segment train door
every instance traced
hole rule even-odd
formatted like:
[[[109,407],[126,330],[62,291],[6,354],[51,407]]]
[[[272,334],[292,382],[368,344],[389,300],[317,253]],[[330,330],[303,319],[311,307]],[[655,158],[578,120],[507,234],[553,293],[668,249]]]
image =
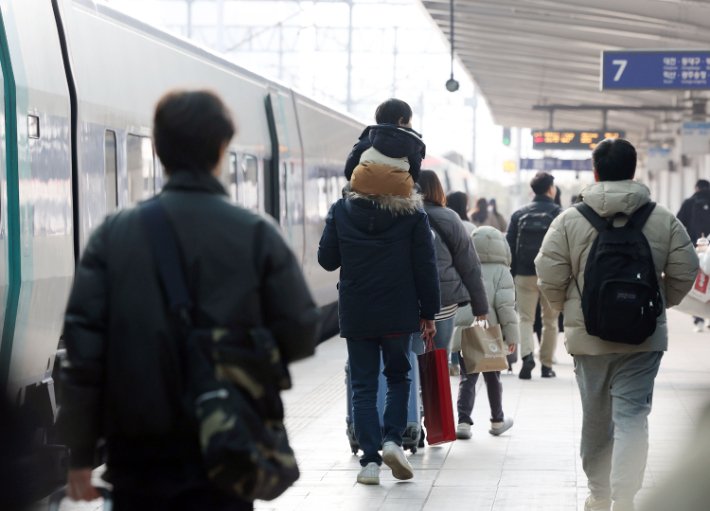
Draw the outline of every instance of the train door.
[[[304,191],[305,187],[303,153],[294,102],[290,91],[270,91],[267,100],[267,111],[272,143],[272,160],[270,169],[271,192],[276,194],[272,201],[273,215],[278,219],[284,233],[300,262],[303,262],[305,249]],[[278,209],[274,208],[278,204]],[[271,181],[275,178],[276,182]]]

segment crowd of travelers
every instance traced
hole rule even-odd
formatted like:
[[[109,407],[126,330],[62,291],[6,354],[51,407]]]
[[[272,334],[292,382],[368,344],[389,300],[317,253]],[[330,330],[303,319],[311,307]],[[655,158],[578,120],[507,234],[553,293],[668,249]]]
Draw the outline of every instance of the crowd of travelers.
[[[680,303],[695,281],[699,261],[685,219],[652,202],[648,187],[634,180],[637,159],[634,147],[624,139],[604,139],[592,152],[595,182],[580,193],[576,205],[562,210],[552,174],[540,172],[531,179],[532,201],[514,212],[508,222],[497,210],[495,199],[480,198],[470,206],[468,194],[454,190],[447,196],[436,173],[421,167],[426,145],[412,127],[412,110],[403,100],[389,99],[376,108],[376,124],[366,128],[346,159],[345,175],[350,182],[328,213],[318,250],[318,261],[325,270],[338,272],[340,336],[346,339],[355,437],[363,452],[357,482],[377,485],[383,463],[398,480],[412,479],[414,471],[402,447],[411,390],[410,354],[439,348],[451,353],[451,373],[459,375],[456,439],[471,439],[478,372],[470,372],[461,351],[463,331],[474,324],[499,326],[511,365],[517,350],[521,357],[520,380],[530,380],[536,367],[534,333],[538,307],[541,327],[538,359],[541,378],[553,378],[559,322],[563,323],[566,349],[573,357],[583,412],[581,458],[589,489],[584,511],[633,511],[644,473],[648,449],[647,423],[656,374],[669,340],[665,309]],[[66,313],[64,335],[68,355],[61,369],[63,398],[59,422],[71,452],[67,492],[76,501],[97,497],[90,475],[100,448],[117,510],[253,510],[253,499],[282,493],[298,475],[285,434],[279,429],[284,410],[273,410],[257,396],[246,400],[228,386],[273,389],[288,388],[288,363],[314,354],[319,314],[295,258],[273,222],[229,202],[217,176],[228,142],[238,130],[222,100],[207,91],[170,92],[158,103],[153,121],[156,150],[169,179],[157,199],[109,216],[93,233],[79,264]],[[492,436],[502,435],[513,427],[514,419],[504,413],[501,371],[484,371]],[[166,278],[161,252],[174,251],[174,274],[186,275],[182,300]],[[147,239],[156,221],[155,209],[167,219],[166,250]],[[257,376],[235,361],[237,350],[261,370]],[[383,407],[377,407],[378,380],[383,372],[387,384]],[[200,368],[186,362],[186,352],[205,362]],[[244,451],[245,438],[260,448]],[[699,194],[710,186],[699,182]]]

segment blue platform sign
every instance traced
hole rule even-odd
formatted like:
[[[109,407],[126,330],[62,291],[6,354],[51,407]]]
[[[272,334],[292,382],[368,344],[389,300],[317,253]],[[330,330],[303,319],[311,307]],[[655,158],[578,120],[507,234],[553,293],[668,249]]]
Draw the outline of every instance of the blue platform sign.
[[[703,51],[693,50],[674,50],[670,51],[602,51],[601,90],[617,89],[638,90],[661,90],[665,89],[688,90],[705,90],[710,89],[710,50]]]

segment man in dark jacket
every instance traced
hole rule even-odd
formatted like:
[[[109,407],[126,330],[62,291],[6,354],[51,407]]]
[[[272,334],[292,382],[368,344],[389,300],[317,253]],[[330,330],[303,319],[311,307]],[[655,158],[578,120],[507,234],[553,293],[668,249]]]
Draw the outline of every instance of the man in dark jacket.
[[[411,368],[409,360],[412,333],[421,330],[428,339],[435,335],[434,318],[439,309],[439,288],[432,234],[419,196],[414,194],[409,198],[386,196],[364,196],[351,192],[331,206],[319,247],[318,261],[328,272],[340,268],[339,291],[339,319],[341,336],[346,338],[352,384],[355,434],[364,454],[360,461],[362,468],[356,480],[363,484],[379,484],[379,468],[382,462],[389,466],[396,479],[410,479],[414,474],[401,446],[406,425],[410,380],[408,374]],[[376,406],[379,370],[381,352],[388,389],[384,413],[384,432],[381,428]],[[378,452],[382,445],[382,457]]]
[[[63,327],[68,356],[61,370],[63,397],[59,422],[71,451],[68,485],[69,496],[77,501],[97,497],[89,481],[98,441],[105,441],[107,471],[103,477],[113,484],[115,510],[252,510],[252,504],[235,500],[210,486],[203,468],[195,426],[182,405],[184,383],[181,336],[176,335],[175,320],[169,310],[138,207],[109,216],[93,233],[78,265]],[[155,148],[169,178],[159,198],[176,233],[193,303],[193,317],[198,324],[248,329],[259,325],[269,329],[277,341],[283,358],[288,362],[313,355],[319,314],[295,258],[272,222],[231,203],[217,178],[222,158],[235,130],[229,113],[219,98],[208,92],[171,92],[158,103],[154,119]]]
[[[542,337],[540,348],[541,377],[552,377],[557,376],[552,368],[557,341],[557,314],[550,308],[546,299],[542,297],[538,288],[534,260],[538,253],[544,237],[552,221],[561,212],[561,208],[554,201],[557,191],[552,174],[538,171],[529,184],[536,195],[532,202],[513,213],[506,236],[512,255],[512,272],[514,276],[518,309],[520,316],[520,326],[522,366],[519,376],[522,379],[530,379],[532,370],[535,366],[533,354],[534,349],[533,332],[536,308],[539,301],[541,307]]]
[[[696,182],[695,189],[695,193],[689,198],[684,201],[677,215],[678,220],[684,225],[689,235],[692,242],[696,244],[699,238],[710,236],[710,182],[704,179],[701,179]],[[702,332],[705,321],[704,317],[693,317],[696,332]]]

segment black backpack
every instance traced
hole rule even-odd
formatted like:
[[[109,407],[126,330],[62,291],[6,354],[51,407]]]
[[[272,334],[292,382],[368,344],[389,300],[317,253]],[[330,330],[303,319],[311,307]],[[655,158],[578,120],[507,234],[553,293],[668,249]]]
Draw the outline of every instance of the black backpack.
[[[538,254],[545,235],[555,217],[548,212],[535,211],[523,214],[518,221],[518,225],[515,256],[515,273],[521,275],[535,275],[536,273],[534,262],[535,258]]]
[[[650,201],[631,215],[625,225],[618,227],[613,226],[614,217],[606,219],[599,216],[591,207],[583,202],[575,206],[599,233],[590,250],[584,272],[585,286],[581,293],[583,314],[587,333],[607,341],[637,345],[642,343],[654,333],[658,316],[663,312],[663,305],[650,246],[642,230],[656,204]]]

